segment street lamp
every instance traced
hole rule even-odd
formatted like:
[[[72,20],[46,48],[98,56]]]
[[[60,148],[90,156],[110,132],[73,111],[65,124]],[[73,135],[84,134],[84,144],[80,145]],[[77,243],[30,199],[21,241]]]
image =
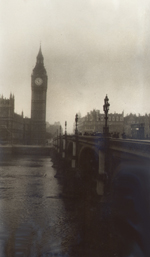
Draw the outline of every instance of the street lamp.
[[[104,119],[105,117],[105,127],[104,125],[103,130],[104,136],[108,136],[109,134],[109,128],[107,124],[108,117],[109,105],[110,107],[108,96],[107,98],[107,94],[104,100],[103,110],[104,110],[105,115]]]
[[[78,123],[78,114],[76,114],[75,117],[76,126],[75,133],[77,136],[78,132],[78,127],[77,129]]]
[[[65,135],[67,135],[67,121],[65,121]]]

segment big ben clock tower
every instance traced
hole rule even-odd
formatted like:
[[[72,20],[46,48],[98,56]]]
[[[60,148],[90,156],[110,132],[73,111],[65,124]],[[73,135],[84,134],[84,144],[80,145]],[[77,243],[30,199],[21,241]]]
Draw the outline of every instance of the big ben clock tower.
[[[43,145],[45,144],[46,130],[46,101],[47,87],[47,83],[48,79],[45,67],[44,66],[44,59],[42,53],[41,48],[40,46],[39,52],[37,56],[37,59],[35,67],[31,76],[31,88],[32,92],[31,101],[31,144],[34,145]]]

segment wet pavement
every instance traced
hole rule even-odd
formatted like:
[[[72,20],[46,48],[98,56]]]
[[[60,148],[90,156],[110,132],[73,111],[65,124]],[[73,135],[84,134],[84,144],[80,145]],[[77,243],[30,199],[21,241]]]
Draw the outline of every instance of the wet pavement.
[[[59,179],[55,177],[56,171],[53,167],[50,157],[27,156],[16,157],[8,156],[0,160],[0,257],[22,256],[29,257],[46,257],[53,256],[72,257],[76,256],[80,257],[89,256],[95,257],[100,256],[109,256],[107,252],[111,243],[109,241],[107,228],[104,224],[99,230],[100,218],[98,209],[94,202],[91,200],[91,196],[87,196],[85,200],[67,195],[62,195],[63,185]]]

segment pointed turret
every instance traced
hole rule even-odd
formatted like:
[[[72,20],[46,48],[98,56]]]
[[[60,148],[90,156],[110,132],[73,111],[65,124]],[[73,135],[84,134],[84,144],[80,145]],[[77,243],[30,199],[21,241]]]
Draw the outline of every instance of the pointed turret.
[[[46,75],[46,71],[44,65],[44,59],[41,48],[41,44],[39,50],[36,60],[37,58],[36,64],[33,70],[33,74],[37,74],[41,73]]]
[[[44,57],[43,57],[41,49],[41,45],[40,44],[39,54],[38,52],[37,59],[37,63],[42,63],[43,64]]]

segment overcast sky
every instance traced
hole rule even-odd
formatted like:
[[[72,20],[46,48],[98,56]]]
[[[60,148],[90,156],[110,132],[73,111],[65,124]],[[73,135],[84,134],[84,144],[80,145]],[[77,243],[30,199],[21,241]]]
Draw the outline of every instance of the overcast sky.
[[[150,0],[57,0],[1,0],[0,5],[0,92],[4,97],[8,97],[11,91],[15,96],[15,110],[18,114],[24,111],[24,115],[30,117],[31,107],[31,74],[36,62],[36,58],[39,48],[41,42],[45,65],[48,75],[47,110],[47,122],[52,123],[59,120],[64,128],[65,119],[68,123],[68,130],[72,130],[75,114],[80,111],[82,116],[91,110],[98,109],[103,113],[103,106],[104,98],[107,93],[110,101],[110,112],[117,112],[121,113],[124,110],[125,115],[130,112],[143,114],[150,113]]]

